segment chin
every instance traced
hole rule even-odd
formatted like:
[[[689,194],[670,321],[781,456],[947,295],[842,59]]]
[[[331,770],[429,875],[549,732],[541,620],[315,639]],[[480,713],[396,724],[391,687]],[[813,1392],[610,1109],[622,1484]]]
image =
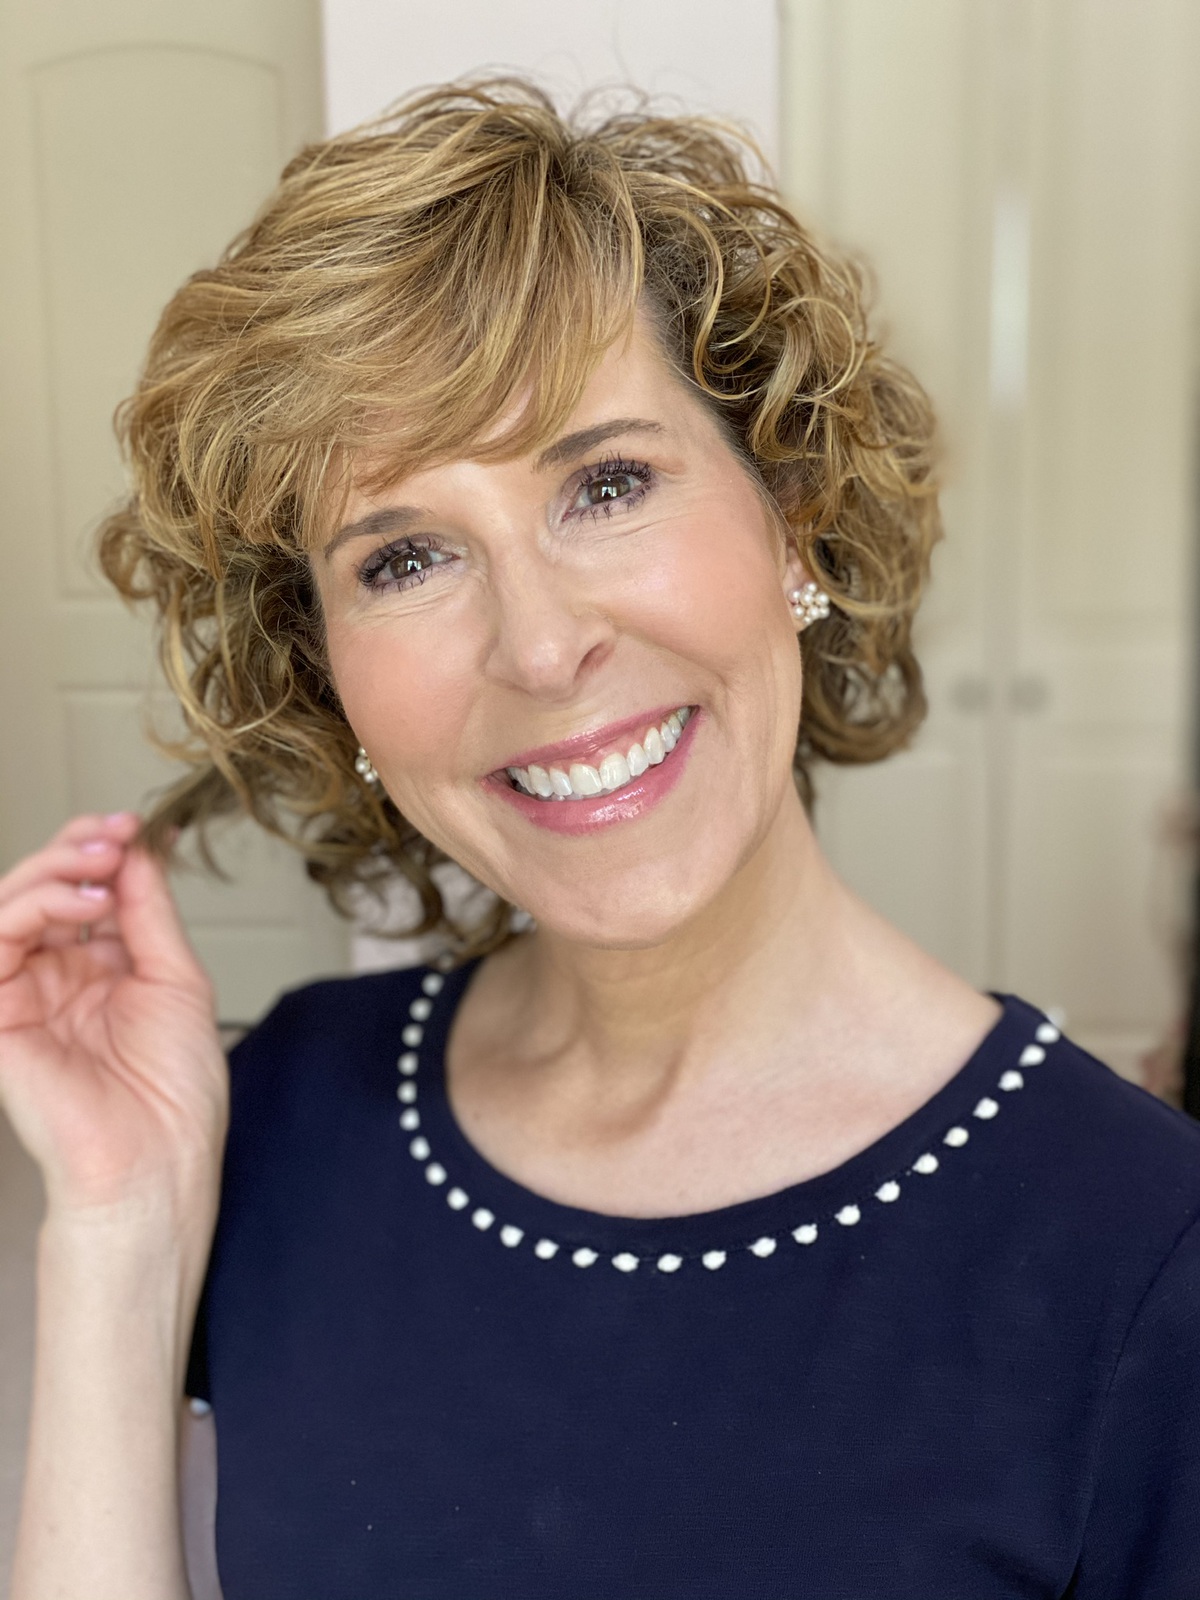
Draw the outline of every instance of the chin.
[[[736,873],[736,861],[713,861],[706,869],[698,867],[693,851],[676,857],[668,874],[661,861],[656,872],[608,878],[601,874],[570,890],[558,883],[518,897],[518,903],[532,915],[540,931],[571,943],[612,950],[652,949],[661,946],[702,915],[721,895]]]

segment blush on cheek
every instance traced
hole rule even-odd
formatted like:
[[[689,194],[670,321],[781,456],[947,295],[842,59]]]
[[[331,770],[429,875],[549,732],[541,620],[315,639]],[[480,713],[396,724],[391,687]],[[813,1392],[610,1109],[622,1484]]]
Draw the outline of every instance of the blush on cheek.
[[[457,668],[453,647],[427,641],[424,649],[416,638],[399,638],[388,629],[362,628],[329,640],[329,658],[334,682],[351,725],[395,792],[402,785],[417,792],[453,778],[453,755],[461,748],[462,733],[477,695],[472,679]]]
[[[775,616],[789,646],[791,633],[782,596],[782,578],[774,560],[773,535],[755,493],[747,486],[745,494],[752,504],[719,502],[695,517],[680,520],[660,546],[657,560],[640,567],[628,593],[629,619],[641,618],[640,630],[683,660],[715,667],[759,658],[769,646],[770,620]]]

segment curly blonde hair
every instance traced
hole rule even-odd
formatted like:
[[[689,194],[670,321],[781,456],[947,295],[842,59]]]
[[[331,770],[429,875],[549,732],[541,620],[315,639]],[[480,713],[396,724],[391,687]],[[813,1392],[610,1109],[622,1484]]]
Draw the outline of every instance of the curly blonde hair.
[[[209,865],[208,826],[219,816],[242,812],[295,846],[343,913],[399,873],[420,896],[419,933],[438,932],[461,958],[497,947],[511,932],[510,906],[499,902],[469,926],[456,925],[430,872],[445,857],[353,769],[356,745],[330,676],[309,560],[348,460],[371,462],[373,485],[464,454],[497,458],[540,447],[562,427],[601,356],[644,305],[676,367],[714,411],[835,608],[800,637],[805,677],[795,774],[807,801],[812,761],[875,762],[907,742],[926,710],[910,629],[939,529],[929,403],[912,375],[883,356],[869,329],[862,271],[823,246],[751,172],[752,154],[735,130],[703,118],[656,116],[642,104],[616,115],[565,120],[536,86],[508,77],[447,86],[408,99],[376,124],[302,149],[257,217],[212,269],[195,273],[164,309],[136,393],[117,412],[134,491],[100,530],[100,565],[123,596],[157,607],[161,663],[186,719],[186,738],[159,742],[190,769],[150,810],[143,836],[164,852],[175,828],[195,827]],[[516,423],[484,450],[479,441],[519,404]]]

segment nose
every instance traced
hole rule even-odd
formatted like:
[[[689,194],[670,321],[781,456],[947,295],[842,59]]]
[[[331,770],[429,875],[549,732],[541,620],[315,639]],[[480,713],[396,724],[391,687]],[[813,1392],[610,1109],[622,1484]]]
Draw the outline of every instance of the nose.
[[[611,654],[615,638],[615,626],[578,578],[540,553],[524,550],[520,560],[492,570],[493,627],[485,671],[491,680],[549,703],[569,699]]]

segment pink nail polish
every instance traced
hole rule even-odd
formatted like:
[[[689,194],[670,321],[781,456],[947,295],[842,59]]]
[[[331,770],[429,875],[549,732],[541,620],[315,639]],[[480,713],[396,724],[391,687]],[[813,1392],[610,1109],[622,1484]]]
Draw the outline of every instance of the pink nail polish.
[[[91,900],[103,900],[108,896],[109,892],[108,886],[87,884],[78,886],[78,892],[81,897]]]
[[[81,853],[96,854],[102,853],[112,847],[109,841],[101,839],[93,839],[83,842],[80,846]]]

